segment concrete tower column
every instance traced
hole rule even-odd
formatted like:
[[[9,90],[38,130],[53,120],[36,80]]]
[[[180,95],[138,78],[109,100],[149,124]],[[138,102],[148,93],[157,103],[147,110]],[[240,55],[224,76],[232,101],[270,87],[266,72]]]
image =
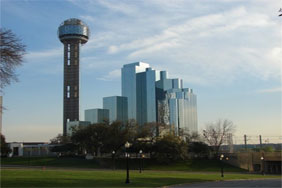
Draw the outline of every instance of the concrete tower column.
[[[80,44],[75,41],[69,41],[64,43],[64,115],[63,113],[64,119],[64,133],[66,133],[66,126],[68,121],[78,121],[79,119],[79,50]]]
[[[84,44],[88,41],[89,35],[89,31],[88,26],[79,19],[72,18],[63,22],[59,27],[58,32],[58,36],[60,40],[64,45],[64,85],[63,91],[64,91],[63,95],[64,99],[63,112],[63,135],[67,135],[67,123],[70,121],[79,121],[79,59],[80,45]]]

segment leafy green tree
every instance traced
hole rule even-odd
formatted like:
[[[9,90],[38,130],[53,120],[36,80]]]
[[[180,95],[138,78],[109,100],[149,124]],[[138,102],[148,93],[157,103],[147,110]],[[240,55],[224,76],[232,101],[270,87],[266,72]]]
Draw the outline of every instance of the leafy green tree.
[[[261,149],[265,152],[274,152],[274,148],[271,146],[266,146]]]
[[[80,151],[82,152],[85,151],[92,154],[96,153],[96,155],[99,154],[106,141],[106,140],[108,137],[108,127],[106,124],[100,123],[99,124],[95,124],[84,127],[82,127],[74,132],[71,138],[71,139],[75,145],[76,144],[80,147]]]
[[[251,150],[255,152],[262,152],[260,151],[269,152],[273,152],[276,150],[271,146],[265,146],[261,148],[252,148]]]
[[[65,136],[61,134],[58,134],[57,136],[50,140],[50,143],[53,144],[64,144],[72,142],[71,141],[71,137],[69,136]]]
[[[73,143],[79,146],[79,150],[82,154],[84,150],[89,153],[110,153],[114,150],[116,153],[119,151],[124,149],[124,145],[126,141],[127,141],[133,145],[130,149],[131,152],[138,152],[140,149],[148,151],[151,146],[154,134],[155,134],[155,126],[154,128],[150,125],[139,126],[135,123],[131,121],[126,124],[117,121],[110,124],[106,123],[94,124],[86,127],[82,127],[75,129],[72,135],[71,139]]]
[[[52,146],[51,150],[52,152],[56,152],[62,154],[66,156],[67,155],[73,155],[77,152],[78,148],[76,145],[71,142],[71,137],[67,135],[68,136],[61,135],[63,134],[58,134],[57,136],[50,140],[50,142]]]
[[[158,138],[157,137],[156,141],[153,146],[153,152],[154,150],[153,156],[159,160],[157,161],[169,163],[168,162],[182,159],[183,161],[186,157],[187,159],[187,144],[179,137],[172,134],[168,134]]]
[[[105,143],[103,149],[104,152],[112,152],[113,150],[116,151],[120,150],[124,145],[126,141],[133,143],[135,135],[136,135],[136,126],[132,124],[131,125],[127,124],[125,126],[122,122],[116,121],[114,122],[113,122],[108,126],[107,133],[108,135],[106,140],[105,138]]]
[[[11,151],[11,150],[6,142],[5,137],[4,135],[0,134],[1,140],[1,144],[0,142],[1,148],[1,156],[7,156]]]
[[[199,157],[208,157],[210,150],[209,146],[206,143],[202,142],[198,141],[200,142],[190,142],[188,145],[188,151],[189,153],[193,153]]]
[[[51,148],[51,151],[54,152],[63,153],[63,155],[72,155],[77,152],[77,148],[78,149],[76,145],[72,143],[66,143],[64,144],[56,145]]]

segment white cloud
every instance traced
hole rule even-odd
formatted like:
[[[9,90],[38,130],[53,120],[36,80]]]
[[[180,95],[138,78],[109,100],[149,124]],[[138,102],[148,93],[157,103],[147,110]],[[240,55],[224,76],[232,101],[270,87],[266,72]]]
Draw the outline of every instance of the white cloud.
[[[240,75],[245,74],[262,79],[277,79],[281,74],[277,67],[280,63],[280,56],[278,43],[275,37],[279,37],[279,33],[274,29],[280,26],[272,19],[268,15],[257,12],[250,12],[244,5],[239,7],[207,15],[190,18],[181,23],[170,26],[158,34],[123,42],[117,45],[110,45],[108,49],[109,54],[116,54],[123,53],[128,54],[128,59],[134,61],[142,59],[150,59],[149,63],[154,64],[154,60],[160,61],[164,64],[160,67],[166,67],[170,72],[187,75],[184,79],[201,75],[201,82],[227,82],[238,79]],[[200,79],[190,79],[191,82]],[[265,37],[265,32],[269,35]]]
[[[115,11],[120,12],[122,13],[131,15],[137,12],[135,6],[130,6],[130,4],[129,4],[125,2],[125,3],[118,1],[110,1],[100,0],[97,2],[103,6],[111,10],[111,11]]]
[[[276,88],[264,89],[256,91],[259,93],[271,93],[282,92],[282,88],[281,87],[277,87]]]
[[[99,80],[108,81],[112,81],[118,79],[120,79],[121,75],[121,71],[120,69],[116,69],[112,71],[111,71],[106,75],[100,78],[98,78]]]
[[[71,0],[70,2],[85,10],[84,14],[79,17],[86,21],[91,29],[91,38],[82,48],[81,62],[83,63],[82,70],[97,71],[105,70],[109,67],[118,68],[116,61],[127,63],[144,60],[148,62],[155,68],[167,69],[173,75],[183,75],[183,80],[193,83],[209,84],[214,83],[229,83],[240,78],[240,76],[245,75],[264,80],[278,79],[281,75],[281,47],[277,38],[281,37],[279,32],[280,28],[278,21],[268,13],[273,10],[274,4],[263,1],[230,1],[218,0],[215,4],[204,0],[194,3],[183,0],[178,1],[166,0],[155,0],[143,2],[113,1],[90,1],[86,0],[82,2]],[[55,49],[39,52],[34,52],[28,56],[33,59],[41,57],[48,58],[61,55],[62,50]],[[99,79],[110,80],[113,73]],[[103,15],[95,14],[103,8]]]
[[[48,49],[50,50],[34,51],[28,52],[25,56],[26,59],[28,60],[32,60],[40,58],[40,59],[45,58],[51,58],[55,57],[60,56],[62,55],[63,47],[58,47],[60,48]]]
[[[175,39],[170,41],[158,43],[151,45],[146,48],[145,48],[138,50],[134,51],[134,52],[129,54],[128,57],[132,59],[136,57],[139,57],[146,54],[152,54],[152,56],[154,52],[161,51],[161,50],[175,47],[179,46],[177,39]]]

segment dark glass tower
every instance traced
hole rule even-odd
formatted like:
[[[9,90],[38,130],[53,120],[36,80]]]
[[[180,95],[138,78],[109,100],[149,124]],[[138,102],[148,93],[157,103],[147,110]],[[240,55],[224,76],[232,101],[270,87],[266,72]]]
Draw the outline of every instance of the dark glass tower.
[[[67,131],[67,122],[72,121],[79,121],[79,54],[80,44],[84,44],[88,41],[89,35],[89,30],[88,26],[79,19],[72,18],[65,21],[59,26],[58,31],[58,36],[60,40],[64,45],[64,89],[63,120],[63,135],[66,135]]]

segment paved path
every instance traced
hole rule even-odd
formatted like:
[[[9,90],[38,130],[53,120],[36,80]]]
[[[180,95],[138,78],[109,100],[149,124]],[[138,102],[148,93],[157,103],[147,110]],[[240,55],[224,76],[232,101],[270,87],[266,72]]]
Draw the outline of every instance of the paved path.
[[[238,187],[242,188],[255,187],[263,187],[268,188],[277,187],[281,187],[281,179],[262,179],[258,180],[238,180],[226,181],[208,182],[200,183],[186,184],[171,186],[168,188],[178,188],[182,187],[193,188],[193,187],[197,188],[202,187],[200,188],[211,187]]]

